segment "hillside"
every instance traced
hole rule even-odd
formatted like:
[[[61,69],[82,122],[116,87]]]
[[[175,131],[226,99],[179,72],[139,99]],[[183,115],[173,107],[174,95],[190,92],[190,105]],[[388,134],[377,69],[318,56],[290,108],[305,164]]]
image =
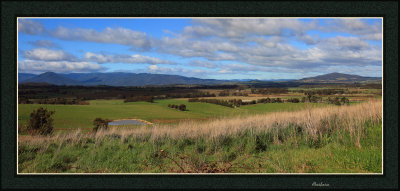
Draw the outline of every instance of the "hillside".
[[[72,79],[64,76],[62,74],[58,74],[53,72],[48,72],[41,74],[24,80],[20,82],[40,82],[52,84],[57,85],[77,85],[79,84],[78,81]]]
[[[187,84],[220,84],[228,81],[209,79],[203,79],[190,77],[186,77],[177,75],[155,74],[141,73],[137,74],[133,73],[122,73],[118,72],[112,73],[81,73],[59,74],[51,72],[48,72],[22,80],[19,81],[19,83],[33,82],[44,82],[57,85],[98,85],[121,86],[137,86],[154,85]]]
[[[381,78],[379,77],[366,77],[357,75],[353,75],[340,73],[328,73],[330,74],[321,75],[313,77],[305,78],[298,80],[295,81],[298,82],[317,83],[345,83],[364,82],[376,82],[381,81]]]
[[[26,73],[18,73],[18,83],[22,82],[30,78],[37,76],[38,75]]]
[[[120,72],[106,73],[81,73],[59,74],[51,72],[47,72],[40,75],[21,73],[18,80],[19,83],[34,82],[42,82],[57,85],[79,85],[90,86],[97,85],[120,86],[135,86],[158,85],[183,85],[196,84],[209,85],[235,83],[242,83],[252,85],[262,84],[268,87],[273,86],[279,86],[287,84],[310,83],[352,83],[359,82],[357,83],[370,82],[380,82],[382,78],[376,77],[366,77],[355,75],[337,73],[333,73],[295,80],[276,80],[270,81],[250,80],[245,80],[241,81],[237,80],[226,80],[204,79],[174,75],[160,74],[138,73],[124,73]]]

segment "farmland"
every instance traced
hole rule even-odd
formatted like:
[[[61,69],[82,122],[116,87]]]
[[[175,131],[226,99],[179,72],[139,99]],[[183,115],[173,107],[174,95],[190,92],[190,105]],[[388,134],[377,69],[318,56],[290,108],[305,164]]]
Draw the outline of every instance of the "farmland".
[[[28,104],[23,104],[19,105],[19,114],[18,119],[21,124],[25,124],[29,118],[29,114],[35,109],[39,107],[43,107],[56,112],[54,116],[55,121],[54,122],[55,128],[91,128],[93,119],[97,117],[106,118],[113,120],[126,118],[141,119],[152,122],[163,121],[176,121],[188,119],[200,119],[224,117],[228,116],[237,115],[253,114],[266,112],[281,111],[288,111],[301,109],[307,104],[303,103],[282,103],[258,104],[250,106],[246,106],[234,109],[213,104],[188,102],[187,100],[181,100],[170,99],[166,100],[157,100],[155,103],[139,102],[124,103],[123,100],[96,100],[90,101],[90,105],[50,105]],[[174,110],[167,107],[168,104],[185,104],[189,110],[184,112]]]
[[[332,106],[317,108],[307,107],[305,111],[276,112],[231,118],[224,118],[202,122],[187,121],[172,125],[157,125],[130,129],[102,131],[95,134],[89,134],[79,131],[72,131],[66,134],[58,134],[45,138],[26,137],[20,142],[19,151],[19,172],[35,173],[58,172],[65,172],[74,173],[78,172],[105,173],[135,172],[170,173],[282,173],[377,173],[381,172],[381,145],[382,141],[381,110],[380,100],[367,103],[357,104],[350,106]]]
[[[126,92],[114,87],[101,87],[101,92],[92,87],[88,90],[65,86],[52,87],[30,87],[22,90],[25,103],[18,104],[18,123],[20,130],[18,152],[18,168],[20,173],[47,173],[51,172],[74,173],[380,173],[382,168],[382,102],[380,89],[345,87],[309,88],[295,87],[284,89],[264,89],[228,87],[182,88],[124,88]],[[48,136],[29,135],[25,130],[29,120],[31,112],[40,107],[54,112],[54,132]],[[145,126],[135,125],[118,128],[111,126],[106,130],[92,131],[95,118],[114,120],[123,119],[136,119],[151,122]],[[218,100],[227,102],[240,99],[240,105],[220,105]],[[170,107],[185,104],[184,111]],[[210,103],[189,100],[209,99]],[[288,102],[296,98],[298,102]],[[330,95],[322,95],[321,91]]]

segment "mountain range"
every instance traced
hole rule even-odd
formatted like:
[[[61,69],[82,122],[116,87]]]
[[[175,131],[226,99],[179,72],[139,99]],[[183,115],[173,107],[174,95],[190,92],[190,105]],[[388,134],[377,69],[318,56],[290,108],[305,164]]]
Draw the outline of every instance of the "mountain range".
[[[336,73],[331,73],[323,75],[315,76],[316,77],[303,78],[299,80],[296,80],[296,82],[311,83],[345,83],[364,82],[375,82],[380,81],[383,79],[379,77],[366,77],[357,75],[353,75],[340,73],[334,72]]]
[[[158,85],[183,85],[194,84],[211,85],[220,84],[243,83],[250,81],[252,79],[244,80],[227,80],[205,79],[175,75],[141,73],[124,73],[120,72],[106,73],[75,73],[63,74],[51,72],[46,72],[38,75],[26,73],[18,73],[18,83],[25,83],[29,82],[42,83],[47,83],[57,85],[75,85],[92,86],[97,85],[120,86],[135,86]],[[323,75],[295,80],[285,79],[287,80],[268,80],[271,81],[288,81],[302,83],[345,83],[371,81],[379,81],[382,79],[378,77],[366,77],[355,75],[336,73],[332,73]]]
[[[42,82],[57,85],[79,85],[90,86],[97,85],[120,86],[137,86],[156,85],[160,85],[203,84],[219,84],[229,82],[225,80],[205,79],[196,78],[192,77],[187,77],[176,75],[157,74],[139,73],[138,74],[132,73],[123,73],[119,72],[109,73],[75,73],[63,74],[51,72],[46,72],[38,75],[23,73],[18,74],[19,76],[18,82],[21,83],[30,82],[34,82],[38,83]]]

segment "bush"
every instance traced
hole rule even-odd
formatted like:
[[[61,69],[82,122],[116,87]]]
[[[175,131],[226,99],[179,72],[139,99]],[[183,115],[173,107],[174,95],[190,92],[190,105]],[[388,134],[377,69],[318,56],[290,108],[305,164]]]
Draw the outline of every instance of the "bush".
[[[182,104],[180,105],[179,106],[179,110],[184,111],[186,110],[186,105]]]
[[[95,126],[93,130],[96,132],[100,129],[104,129],[104,130],[108,129],[108,123],[112,121],[111,120],[99,118],[97,118],[93,121],[93,125]]]
[[[301,101],[297,98],[289,98],[287,101],[287,102],[298,103]]]
[[[23,134],[26,133],[27,129],[25,125],[22,124],[18,124],[18,132],[19,134]]]
[[[181,110],[182,111],[186,111],[186,105],[182,104],[178,106],[179,105],[172,104],[168,104],[168,107]]]
[[[36,110],[33,111],[30,115],[30,117],[27,128],[28,132],[33,135],[34,134],[47,135],[52,133],[53,131],[53,120],[51,116],[56,112],[54,111],[48,111],[48,110],[41,107]]]

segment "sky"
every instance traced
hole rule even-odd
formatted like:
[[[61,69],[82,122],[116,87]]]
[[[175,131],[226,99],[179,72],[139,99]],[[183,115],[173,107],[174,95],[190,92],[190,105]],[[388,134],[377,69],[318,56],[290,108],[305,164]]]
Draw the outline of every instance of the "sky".
[[[230,18],[18,18],[18,72],[39,74],[44,72],[69,73],[116,72],[170,74],[207,79],[257,79],[261,80],[280,79],[297,79],[335,72],[374,77],[382,77],[382,18]]]

